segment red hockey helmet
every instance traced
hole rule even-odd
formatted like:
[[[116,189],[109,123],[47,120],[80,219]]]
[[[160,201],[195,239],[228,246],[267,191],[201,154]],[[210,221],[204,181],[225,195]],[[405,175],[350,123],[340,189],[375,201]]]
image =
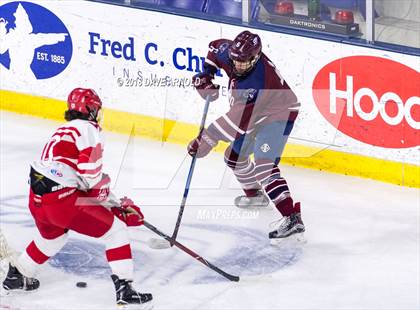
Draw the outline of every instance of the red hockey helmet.
[[[91,116],[92,120],[97,120],[98,114],[102,107],[102,103],[99,97],[93,89],[76,88],[71,91],[68,97],[67,102],[68,110],[71,110],[79,112],[83,114],[87,114]]]
[[[262,46],[261,40],[259,36],[248,31],[243,31],[235,38],[228,51],[230,59],[233,61],[234,67],[234,72],[239,75],[243,75],[251,70],[254,66],[258,60],[261,54]]]

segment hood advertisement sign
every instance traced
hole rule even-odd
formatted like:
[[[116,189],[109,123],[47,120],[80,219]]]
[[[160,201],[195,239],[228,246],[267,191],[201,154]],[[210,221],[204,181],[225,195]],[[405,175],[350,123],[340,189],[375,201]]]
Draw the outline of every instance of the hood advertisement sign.
[[[420,113],[420,74],[415,70],[396,61],[374,56],[351,56],[332,61],[323,67],[317,74],[313,82],[313,98],[318,109],[326,120],[343,133],[359,141],[372,145],[387,148],[409,148],[419,145]],[[405,82],[401,83],[402,78]]]

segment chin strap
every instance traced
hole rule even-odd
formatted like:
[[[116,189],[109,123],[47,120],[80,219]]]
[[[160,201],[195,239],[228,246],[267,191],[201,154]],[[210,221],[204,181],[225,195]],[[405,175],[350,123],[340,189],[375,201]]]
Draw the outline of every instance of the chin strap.
[[[86,108],[89,114],[89,120],[98,123],[97,117],[98,115],[98,111],[94,109],[88,109],[90,108],[86,106]]]

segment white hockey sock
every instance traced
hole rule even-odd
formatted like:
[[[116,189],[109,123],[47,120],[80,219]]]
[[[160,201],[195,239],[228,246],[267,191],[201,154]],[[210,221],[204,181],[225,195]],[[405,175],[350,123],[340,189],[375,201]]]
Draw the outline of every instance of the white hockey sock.
[[[15,264],[19,271],[24,275],[28,277],[34,277],[39,266],[47,261],[50,257],[54,255],[64,246],[67,241],[68,237],[67,232],[61,236],[54,239],[46,239],[39,235],[30,243],[26,249],[18,258],[15,262]]]
[[[102,238],[105,242],[106,250],[106,256],[113,273],[121,279],[133,280],[133,265],[132,256],[128,233],[126,224],[121,221],[117,218],[114,218],[114,221],[110,229]]]

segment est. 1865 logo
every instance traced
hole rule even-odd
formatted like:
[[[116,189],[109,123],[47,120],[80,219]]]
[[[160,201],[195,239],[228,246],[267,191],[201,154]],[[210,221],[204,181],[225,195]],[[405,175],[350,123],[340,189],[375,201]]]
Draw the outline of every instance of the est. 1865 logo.
[[[413,69],[398,62],[380,57],[368,56],[349,56],[329,63],[320,70],[313,81],[313,97],[320,112],[331,124],[346,135],[368,144],[388,148],[407,148],[419,145],[420,137],[420,73]]]
[[[0,67],[3,65],[2,72],[8,72],[21,79],[33,80],[36,79],[45,79],[53,77],[59,74],[66,68],[70,61],[72,56],[72,41],[68,30],[61,20],[53,13],[47,9],[35,3],[27,2],[10,2],[0,6]]]

